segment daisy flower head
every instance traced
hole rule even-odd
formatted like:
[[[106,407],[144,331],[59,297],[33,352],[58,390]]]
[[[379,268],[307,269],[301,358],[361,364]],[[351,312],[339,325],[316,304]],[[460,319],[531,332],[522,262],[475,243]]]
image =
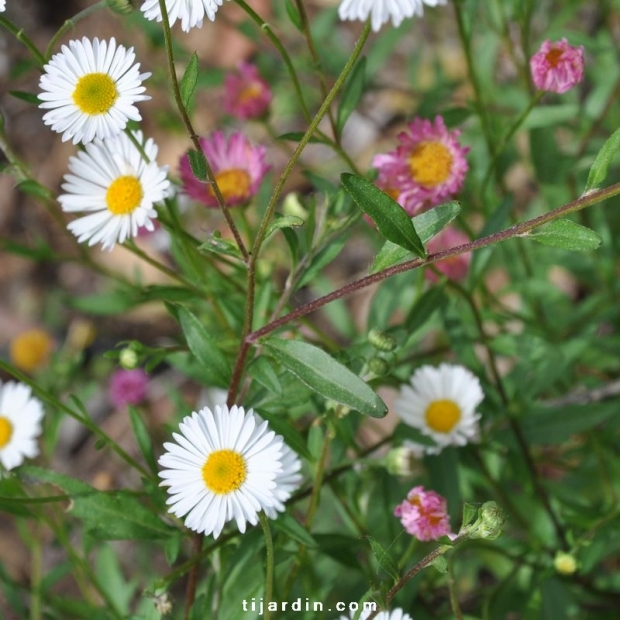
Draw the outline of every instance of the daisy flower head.
[[[281,436],[270,430],[268,424],[251,410],[245,411],[243,407],[215,406],[213,411],[207,407],[184,418],[179,427],[180,433],[172,433],[176,443],[165,443],[164,447],[167,451],[158,461],[164,469],[158,474],[163,480],[160,484],[168,487],[170,511],[178,517],[185,517],[185,525],[195,531],[218,538],[226,522],[234,519],[240,532],[245,532],[246,524],[257,525],[259,511],[265,510],[269,516],[275,516],[275,511],[282,509],[281,502],[289,497],[298,467],[298,457],[291,458]]]
[[[41,420],[43,416],[43,407],[41,402],[31,395],[31,388],[22,383],[12,382],[0,383],[0,464],[5,470],[10,470],[22,464],[25,457],[32,458],[36,457],[39,452],[36,439],[41,433]]]
[[[242,132],[235,132],[227,139],[222,131],[216,131],[208,137],[200,137],[200,143],[206,158],[210,165],[223,198],[228,206],[247,204],[256,193],[269,167],[265,162],[265,146],[253,146]],[[215,209],[218,205],[213,189],[210,184],[200,181],[193,175],[187,154],[180,159],[180,174],[184,192],[193,199]]]
[[[543,43],[540,49],[530,60],[532,79],[538,90],[561,94],[571,89],[583,79],[584,65],[584,50],[583,46],[574,47],[568,44],[567,38],[563,38],[555,43],[548,40]]]
[[[484,395],[478,379],[468,370],[461,366],[442,363],[438,368],[427,365],[418,368],[410,379],[410,383],[401,387],[400,393],[395,402],[395,411],[405,423],[417,429],[434,440],[437,446],[425,449],[428,454],[437,454],[445,447],[451,445],[462,446],[473,440],[477,439],[479,431],[478,424],[481,415],[476,412],[477,406],[482,402]]]
[[[452,226],[448,226],[442,230],[434,237],[429,241],[427,247],[429,254],[433,254],[445,250],[469,243],[469,237],[463,232]],[[464,280],[467,274],[471,260],[471,252],[467,252],[435,263],[436,269],[452,280],[456,281],[460,281]],[[436,282],[438,278],[434,271],[428,268],[425,272],[425,277],[432,282]]]
[[[35,328],[20,333],[13,338],[10,343],[9,352],[10,359],[14,366],[25,372],[31,373],[46,365],[52,352],[54,345],[52,337],[46,330]]]
[[[411,616],[405,612],[400,607],[391,611],[381,611],[375,616],[376,620],[413,620]],[[364,608],[359,617],[360,620],[366,620],[373,613],[374,609]],[[349,620],[354,617],[355,612],[352,612],[351,616],[340,616],[339,620]]]
[[[143,401],[146,397],[149,380],[146,372],[142,368],[126,369],[117,369],[111,376],[108,389],[108,393],[110,401],[115,407],[121,408],[128,404],[135,405]]]
[[[428,491],[422,486],[416,486],[407,494],[407,498],[394,509],[394,516],[399,517],[403,526],[409,534],[421,541],[438,540],[441,536],[448,535],[451,531],[446,499],[433,491]]]
[[[107,140],[96,140],[86,145],[84,150],[69,159],[69,174],[65,174],[62,188],[65,192],[58,199],[64,212],[87,212],[88,214],[68,224],[69,230],[78,237],[79,242],[88,241],[89,246],[101,242],[102,248],[111,250],[117,242],[122,243],[129,237],[137,236],[139,227],[144,227],[151,231],[155,228],[152,220],[158,216],[152,205],[161,201],[168,196],[170,184],[166,177],[167,167],[159,167],[155,161],[158,149],[151,138],[144,142],[142,132],[135,130],[132,134],[137,142],[141,145],[148,162],[127,135],[123,133]]]
[[[343,0],[339,7],[338,13],[341,20],[353,20],[366,21],[370,16],[372,29],[376,32],[391,19],[394,27],[398,27],[405,18],[410,18],[415,15],[422,16],[424,5],[435,6],[446,4],[446,0]]]
[[[201,28],[203,24],[203,20],[206,15],[210,21],[214,21],[217,10],[222,4],[222,0],[165,0],[166,9],[168,14],[169,22],[171,26],[179,19],[181,22],[181,27],[184,32],[188,32],[192,28],[196,27]],[[145,0],[141,7],[141,11],[143,12],[146,19],[159,22],[163,21],[159,0]]]
[[[465,156],[470,149],[459,144],[460,130],[449,131],[440,115],[433,121],[416,117],[408,126],[408,130],[398,134],[399,145],[394,151],[374,157],[372,164],[379,172],[376,185],[391,195],[412,217],[437,205],[454,196],[460,189],[464,181],[468,166]]]
[[[141,117],[134,103],[151,98],[143,94],[146,89],[141,85],[143,80],[149,77],[150,73],[139,73],[140,63],[134,64],[135,54],[133,50],[117,44],[114,38],[107,41],[94,38],[92,42],[86,36],[81,40],[71,40],[68,47],[63,45],[60,53],[55,54],[44,68],[45,72],[40,79],[41,92],[38,97],[42,102],[38,107],[50,110],[43,115],[43,122],[62,135],[63,142],[72,139],[74,144],[81,142],[85,144],[96,138],[103,139],[118,135],[126,126],[129,119],[139,121]]]
[[[0,0],[0,12],[4,12],[6,8],[6,4],[5,0]]]
[[[230,115],[240,119],[253,119],[262,117],[267,111],[272,99],[272,93],[268,83],[259,75],[257,67],[249,62],[241,62],[238,68],[238,73],[227,73],[224,84],[224,91],[223,108]]]

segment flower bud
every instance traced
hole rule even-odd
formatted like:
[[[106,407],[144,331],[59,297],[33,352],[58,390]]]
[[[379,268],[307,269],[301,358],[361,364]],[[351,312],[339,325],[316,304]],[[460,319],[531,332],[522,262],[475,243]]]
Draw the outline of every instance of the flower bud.
[[[120,14],[127,14],[131,13],[134,9],[132,0],[106,0],[107,6],[114,12]]]
[[[120,351],[119,358],[119,362],[121,367],[127,370],[131,370],[136,368],[138,366],[139,360],[137,352],[131,347],[127,347]]]
[[[398,346],[396,340],[390,336],[379,330],[372,328],[368,334],[368,342],[376,349],[383,352],[391,352]]]
[[[379,377],[383,376],[387,374],[389,370],[389,366],[388,362],[384,359],[379,357],[374,357],[369,360],[368,364],[368,368],[374,377]]]
[[[569,553],[558,551],[555,557],[553,562],[555,570],[559,573],[563,575],[570,575],[576,572],[578,566],[575,557]]]
[[[470,539],[479,539],[494,540],[498,538],[502,533],[506,518],[504,513],[495,502],[489,501],[484,503],[478,512],[478,518],[471,526],[464,528]]]

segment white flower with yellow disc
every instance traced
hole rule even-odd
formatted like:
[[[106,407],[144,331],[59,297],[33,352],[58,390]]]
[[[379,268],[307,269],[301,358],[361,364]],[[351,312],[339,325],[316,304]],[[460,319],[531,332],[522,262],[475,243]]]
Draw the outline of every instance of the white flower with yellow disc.
[[[24,384],[15,382],[8,382],[4,384],[0,383],[0,464],[6,470],[10,470],[22,464],[25,457],[32,458],[39,454],[36,438],[41,434],[41,420],[43,416],[43,407],[40,401],[32,396],[30,387]]]
[[[68,227],[78,238],[79,242],[87,241],[91,245],[101,242],[103,249],[112,249],[116,243],[123,243],[127,238],[136,236],[141,226],[151,231],[155,228],[152,221],[157,215],[152,205],[163,200],[168,194],[170,184],[166,177],[167,167],[159,167],[155,161],[158,149],[151,138],[144,142],[141,131],[131,132],[136,142],[142,146],[143,154],[126,134],[122,134],[107,140],[96,140],[85,145],[85,150],[70,158],[69,165],[70,173],[65,175],[62,189],[66,192],[58,198],[64,212],[88,212],[85,216],[69,223]]]
[[[72,139],[73,143],[87,143],[96,138],[103,139],[117,135],[126,127],[128,120],[139,121],[141,117],[134,103],[151,98],[144,94],[145,88],[141,84],[151,73],[139,73],[140,63],[134,64],[135,58],[133,48],[127,49],[121,45],[117,45],[114,37],[107,41],[94,38],[92,42],[86,36],[81,40],[71,40],[68,47],[63,45],[60,53],[54,55],[44,69],[44,73],[39,80],[42,91],[38,96],[42,102],[38,107],[49,110],[43,117],[43,122],[62,135],[62,141]]]
[[[462,446],[478,438],[480,414],[476,412],[477,406],[482,402],[484,395],[477,377],[464,367],[450,364],[442,364],[437,368],[428,365],[417,369],[410,380],[410,385],[403,385],[395,404],[395,411],[405,423],[417,429],[434,440],[437,446],[433,448],[426,448],[426,453],[435,454],[450,445]]]
[[[243,407],[234,406],[230,408],[217,405],[213,411],[207,407],[184,418],[180,425],[180,434],[172,433],[175,441],[163,444],[167,452],[157,461],[164,469],[158,474],[163,480],[160,486],[168,486],[170,511],[178,517],[184,517],[186,526],[195,531],[217,538],[226,523],[234,519],[240,532],[245,532],[247,522],[256,526],[259,512],[263,509],[271,519],[284,508],[283,504],[299,482],[299,459],[284,443],[282,437],[270,430],[268,424],[250,410],[246,412]]]

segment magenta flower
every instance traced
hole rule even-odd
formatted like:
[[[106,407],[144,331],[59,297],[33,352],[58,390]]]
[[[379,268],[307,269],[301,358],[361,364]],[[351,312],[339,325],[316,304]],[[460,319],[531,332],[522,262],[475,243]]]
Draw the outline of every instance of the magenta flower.
[[[400,518],[403,526],[407,532],[421,541],[436,540],[442,536],[450,534],[450,525],[447,510],[447,503],[445,499],[434,491],[426,491],[423,486],[416,486],[407,494],[407,499],[395,508],[394,515]]]
[[[432,254],[468,243],[469,239],[465,233],[451,226],[443,230],[429,241],[427,247],[428,252]],[[436,269],[445,275],[450,279],[456,281],[462,281],[466,277],[471,259],[471,251],[460,255],[442,260],[435,264]],[[428,268],[425,272],[425,277],[432,282],[436,282],[438,278],[436,274]]]
[[[200,143],[213,172],[222,195],[228,206],[248,203],[257,192],[260,184],[269,168],[265,163],[265,147],[252,145],[242,132],[235,132],[227,140],[222,131],[216,131],[209,137],[200,138]],[[184,155],[180,161],[180,174],[183,185],[183,190],[187,195],[209,207],[218,207],[214,191],[210,185],[195,178],[190,167],[188,156]]]
[[[120,369],[115,371],[112,375],[110,379],[108,396],[110,401],[115,407],[120,408],[128,404],[133,405],[139,404],[145,399],[148,382],[148,375],[140,368],[130,370]]]
[[[259,75],[257,67],[251,63],[241,62],[238,68],[238,73],[231,73],[226,76],[224,85],[225,89],[223,103],[224,110],[230,115],[240,119],[252,119],[259,118],[267,112],[272,99],[272,93],[268,83]]]
[[[530,59],[530,65],[533,82],[537,89],[544,91],[562,94],[582,81],[584,68],[584,46],[572,47],[565,38],[557,42],[545,41],[538,52]]]
[[[434,121],[416,118],[408,125],[408,130],[398,134],[399,146],[393,151],[375,156],[371,164],[379,171],[376,185],[390,195],[412,216],[416,215],[433,207],[454,196],[462,186],[468,167],[465,157],[470,148],[460,146],[458,139],[461,130],[448,131],[441,116],[437,116]]]

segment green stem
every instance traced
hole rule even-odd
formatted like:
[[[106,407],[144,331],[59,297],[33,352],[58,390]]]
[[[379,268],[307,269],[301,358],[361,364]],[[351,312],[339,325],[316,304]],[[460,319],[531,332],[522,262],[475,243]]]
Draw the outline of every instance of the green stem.
[[[228,226],[246,263],[249,259],[248,251],[240,235],[216,180],[211,167],[205,155],[198,136],[194,129],[182,98],[178,81],[176,75],[176,71],[172,43],[172,37],[169,19],[165,0],[159,0],[160,9],[162,16],[162,20],[169,76],[176,104],[183,123],[196,151],[202,154],[205,165],[207,179],[212,188],[219,207],[225,218]]]
[[[45,56],[45,62],[48,62],[56,45],[63,35],[77,25],[81,21],[90,15],[101,9],[106,8],[107,4],[105,0],[101,0],[101,1],[80,11],[72,18],[65,21],[64,23],[54,35],[46,49]]]
[[[265,612],[263,617],[269,620],[271,616],[269,605],[272,599],[273,595],[274,569],[274,550],[273,541],[267,515],[261,510],[258,514],[259,520],[265,537],[266,555],[266,569],[265,584],[264,607]]]
[[[281,175],[275,187],[255,238],[248,266],[248,279],[246,305],[242,339],[242,343],[236,361],[228,394],[228,405],[233,402],[237,393],[241,380],[246,357],[251,343],[247,339],[252,329],[256,280],[256,266],[261,246],[265,238],[269,223],[272,217],[285,184],[300,156],[355,64],[370,33],[370,24],[367,23],[364,28],[347,63],[307,129]]]
[[[0,15],[0,25],[10,32],[15,35],[16,39],[25,45],[35,58],[40,65],[45,65],[45,58],[31,40],[27,37],[22,29],[18,28],[10,21]]]
[[[300,82],[290,57],[287,51],[279,39],[273,32],[269,24],[262,19],[244,0],[234,0],[259,27],[266,35],[278,51],[287,67],[293,86],[297,96],[304,119],[309,123],[311,119],[310,113],[304,99]]]

